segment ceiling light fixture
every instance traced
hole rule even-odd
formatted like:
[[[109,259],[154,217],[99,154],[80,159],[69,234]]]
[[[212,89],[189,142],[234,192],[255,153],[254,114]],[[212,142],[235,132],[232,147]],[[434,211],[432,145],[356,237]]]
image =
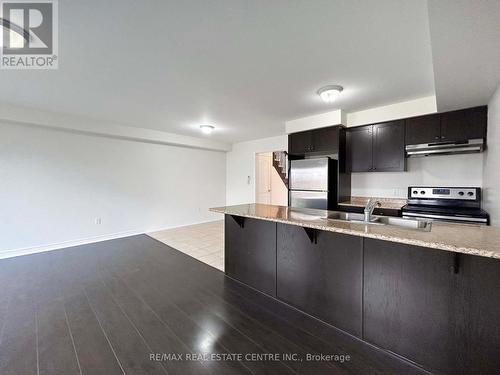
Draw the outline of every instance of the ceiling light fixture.
[[[343,87],[338,85],[330,85],[323,87],[318,90],[317,93],[325,103],[331,103],[335,101],[343,90]]]
[[[210,125],[200,125],[200,127],[201,131],[205,134],[211,134],[215,128],[214,126]]]

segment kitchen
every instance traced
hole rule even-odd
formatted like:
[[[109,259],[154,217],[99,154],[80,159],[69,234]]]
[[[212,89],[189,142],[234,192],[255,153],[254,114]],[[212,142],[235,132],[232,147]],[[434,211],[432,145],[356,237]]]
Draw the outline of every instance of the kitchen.
[[[496,324],[499,302],[500,251],[495,244],[500,238],[497,230],[489,227],[489,215],[482,208],[481,186],[408,186],[406,198],[351,197],[355,173],[405,172],[411,159],[425,158],[430,162],[440,158],[465,157],[482,153],[487,147],[487,107],[483,106],[346,128],[341,125],[288,133],[289,175],[289,206],[246,204],[211,209],[225,215],[225,271],[227,275],[366,342],[394,353],[431,371],[450,373],[474,372],[491,374],[500,364],[494,349],[500,340]],[[470,352],[469,347],[481,348]]]

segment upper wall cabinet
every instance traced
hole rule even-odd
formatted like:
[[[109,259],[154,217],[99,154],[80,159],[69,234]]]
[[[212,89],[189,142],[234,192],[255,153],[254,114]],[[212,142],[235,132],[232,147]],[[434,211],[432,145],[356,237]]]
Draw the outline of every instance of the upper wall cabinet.
[[[406,144],[423,144],[428,143],[439,142],[441,133],[440,128],[440,114],[434,114],[412,118],[406,120]]]
[[[487,107],[485,106],[449,112],[441,114],[441,140],[446,141],[460,141],[481,138],[486,138],[487,120]]]
[[[372,141],[373,125],[364,126],[348,129],[347,134],[347,162],[351,172],[356,172],[373,171],[373,139]]]
[[[439,114],[435,114],[410,118],[406,120],[406,145],[412,145],[445,142],[457,142],[481,138],[486,138],[487,120],[487,106],[481,106],[468,109],[453,111]]]
[[[331,127],[323,128],[289,134],[289,154],[294,155],[301,155],[314,153],[333,154],[338,152],[339,148],[339,133],[342,126],[333,126]]]
[[[404,121],[392,121],[378,124],[352,128],[348,130],[347,141],[348,165],[350,165],[351,172],[379,172],[402,171],[406,170],[406,164],[404,144],[405,142],[405,134]]]

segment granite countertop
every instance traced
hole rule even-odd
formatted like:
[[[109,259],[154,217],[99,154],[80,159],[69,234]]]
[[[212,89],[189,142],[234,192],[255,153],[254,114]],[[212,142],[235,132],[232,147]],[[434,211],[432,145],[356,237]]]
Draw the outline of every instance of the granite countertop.
[[[380,208],[399,210],[408,203],[407,202],[406,199],[390,198],[382,198],[374,197],[372,198],[378,200],[381,204]],[[345,201],[339,203],[339,205],[344,206],[365,207],[370,197],[356,197],[352,196],[349,200]]]
[[[414,245],[467,254],[500,259],[500,230],[492,227],[477,225],[434,222],[430,232],[416,230],[389,225],[377,225],[349,222],[330,219],[326,219],[328,211],[312,209],[297,209],[285,206],[258,204],[244,204],[224,207],[210,208],[211,211],[225,214],[253,218],[335,232]]]

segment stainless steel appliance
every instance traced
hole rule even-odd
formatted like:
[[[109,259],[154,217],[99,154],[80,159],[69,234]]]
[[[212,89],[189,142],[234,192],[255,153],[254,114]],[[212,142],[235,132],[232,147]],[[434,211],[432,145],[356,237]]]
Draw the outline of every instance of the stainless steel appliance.
[[[425,187],[413,186],[408,188],[408,204],[402,208],[402,212],[403,218],[415,218],[453,222],[489,225],[489,216],[485,211],[481,209],[481,188],[477,187]]]
[[[408,157],[414,157],[435,155],[469,153],[473,153],[482,152],[484,149],[484,139],[472,139],[460,142],[440,142],[424,144],[408,145],[405,147],[406,153]]]
[[[315,158],[309,159],[291,160],[290,164],[289,185],[290,189],[289,194],[289,205],[293,207],[327,209],[332,209],[336,207],[337,173],[337,160],[326,158]]]

